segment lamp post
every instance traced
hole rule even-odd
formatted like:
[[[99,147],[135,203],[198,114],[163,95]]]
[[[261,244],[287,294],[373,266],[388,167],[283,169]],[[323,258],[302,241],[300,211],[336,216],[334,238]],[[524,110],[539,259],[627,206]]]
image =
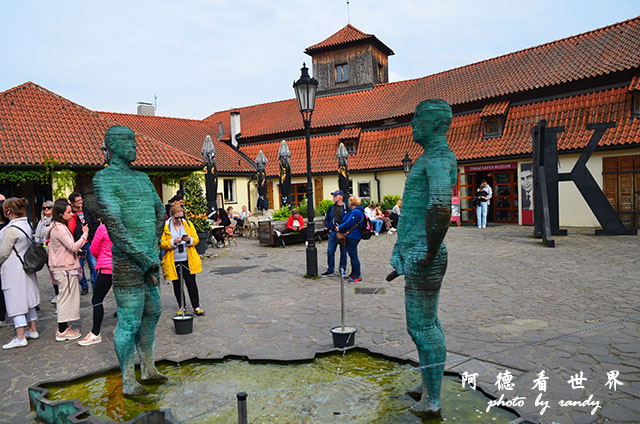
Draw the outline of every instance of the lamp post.
[[[314,204],[312,180],[311,175],[311,158],[310,137],[311,117],[314,110],[316,93],[318,82],[316,79],[309,77],[307,66],[303,63],[301,70],[301,77],[293,83],[293,86],[300,111],[302,115],[305,130],[306,140],[307,180],[307,216],[308,220],[306,257],[307,263],[307,277],[309,278],[318,276],[317,255],[317,251],[315,245]]]
[[[401,162],[402,162],[402,167],[406,177],[407,176],[408,176],[412,166],[412,161],[409,156],[407,152]]]

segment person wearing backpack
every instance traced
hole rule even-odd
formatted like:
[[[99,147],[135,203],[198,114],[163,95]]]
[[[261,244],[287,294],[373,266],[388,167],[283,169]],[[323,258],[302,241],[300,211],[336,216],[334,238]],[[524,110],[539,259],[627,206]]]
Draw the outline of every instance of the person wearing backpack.
[[[36,327],[37,313],[35,308],[41,302],[35,273],[27,273],[24,269],[21,259],[32,244],[31,234],[32,230],[26,218],[27,198],[14,198],[5,199],[3,206],[4,215],[9,219],[8,225],[0,231],[0,273],[2,277],[2,290],[6,304],[7,316],[13,318],[16,335],[10,342],[2,346],[4,350],[28,346],[28,339],[36,339],[40,337]]]
[[[357,283],[362,281],[361,274],[361,265],[358,256],[357,246],[362,238],[360,228],[365,218],[364,208],[362,208],[360,198],[352,195],[349,199],[350,212],[343,218],[342,224],[336,226],[336,230],[342,233],[346,236],[346,248],[351,264],[351,273],[347,280],[352,283]]]

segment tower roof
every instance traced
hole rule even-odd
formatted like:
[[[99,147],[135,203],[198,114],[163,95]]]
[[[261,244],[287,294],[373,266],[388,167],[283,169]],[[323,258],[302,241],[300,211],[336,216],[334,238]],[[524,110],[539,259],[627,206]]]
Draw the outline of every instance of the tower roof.
[[[385,54],[388,56],[395,54],[392,50],[378,39],[374,34],[367,34],[361,31],[350,24],[348,25],[321,42],[306,48],[305,53],[312,56],[317,53],[324,51],[332,50],[344,47],[350,45],[361,44],[365,42],[368,42],[374,45]]]

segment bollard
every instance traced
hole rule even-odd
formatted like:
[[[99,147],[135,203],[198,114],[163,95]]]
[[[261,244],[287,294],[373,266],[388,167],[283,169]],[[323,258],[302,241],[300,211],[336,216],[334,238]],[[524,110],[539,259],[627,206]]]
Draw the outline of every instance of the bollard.
[[[238,424],[247,424],[247,409],[246,405],[247,393],[243,392],[239,392],[237,395],[238,418]]]

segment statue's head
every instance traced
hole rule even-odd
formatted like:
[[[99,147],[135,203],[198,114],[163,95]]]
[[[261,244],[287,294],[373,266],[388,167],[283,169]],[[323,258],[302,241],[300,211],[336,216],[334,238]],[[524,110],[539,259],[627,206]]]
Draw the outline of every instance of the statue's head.
[[[112,158],[118,158],[128,163],[133,162],[136,158],[136,149],[137,145],[134,132],[128,128],[123,126],[112,126],[105,132],[105,145]]]
[[[414,117],[411,123],[413,130],[413,135],[414,141],[420,144],[424,147],[435,144],[446,142],[446,134],[452,120],[452,112],[451,108],[444,100],[436,99],[424,101],[418,104],[415,110]]]

